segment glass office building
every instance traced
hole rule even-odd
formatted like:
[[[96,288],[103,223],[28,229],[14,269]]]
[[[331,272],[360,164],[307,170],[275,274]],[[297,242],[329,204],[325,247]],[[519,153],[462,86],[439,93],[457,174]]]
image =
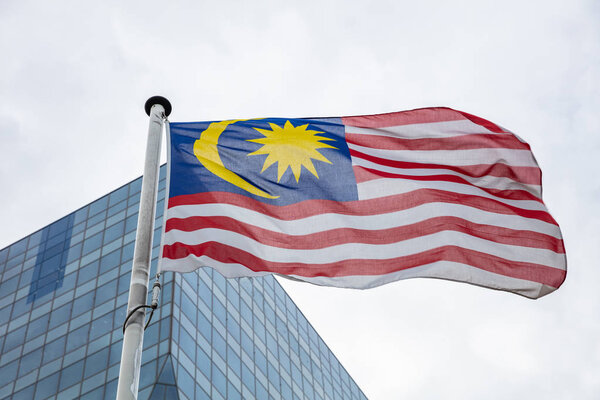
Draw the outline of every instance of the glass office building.
[[[141,186],[141,177],[0,251],[0,399],[115,399],[122,343],[122,326],[125,316]],[[181,274],[165,273],[162,279],[161,303],[145,333],[140,382],[139,399],[365,399],[365,396],[274,277],[227,279],[210,269],[204,267],[195,273]],[[162,167],[153,250],[152,278],[156,269],[165,191],[165,166]]]

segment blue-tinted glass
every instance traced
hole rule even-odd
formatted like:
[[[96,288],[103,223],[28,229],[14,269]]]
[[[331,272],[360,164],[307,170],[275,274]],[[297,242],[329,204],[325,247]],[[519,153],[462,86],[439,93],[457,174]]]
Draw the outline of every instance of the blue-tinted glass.
[[[147,363],[143,365],[140,371],[140,377],[139,388],[141,389],[145,387],[154,382],[155,382],[156,378],[157,370],[156,372],[157,365],[157,361],[153,361]]]
[[[184,368],[180,368],[177,379],[178,387],[183,393],[189,394],[189,398],[194,398],[194,392],[195,384],[194,380],[190,375]]]
[[[196,306],[186,294],[184,293],[181,298],[181,307],[182,311],[187,318],[195,325],[196,323]]]
[[[296,366],[296,365],[292,363],[291,366],[292,378],[301,388],[302,386],[302,375],[300,371]]]
[[[13,400],[29,400],[33,398],[35,387],[36,386],[32,385],[14,394],[11,398]]]
[[[234,350],[229,346],[227,346],[227,363],[229,366],[237,375],[239,378],[241,375],[241,361]]]
[[[32,309],[32,304],[28,297],[26,297],[21,299],[14,303],[12,310],[12,319],[15,319],[20,316],[28,312]]]
[[[109,361],[109,366],[110,366],[120,361],[122,349],[122,341],[118,341],[118,342],[111,344],[110,348]]]
[[[109,243],[118,238],[122,236],[124,232],[124,223],[125,222],[121,221],[109,227],[105,230],[104,243]]]
[[[241,339],[242,348],[248,356],[252,359],[253,359],[253,347],[254,347],[252,339],[243,331],[241,333]]]
[[[83,221],[87,218],[87,215],[89,207],[87,206],[85,206],[77,211],[73,214],[72,214],[74,217],[74,224],[77,224]]]
[[[0,298],[1,298],[13,292],[15,289],[17,285],[19,279],[18,275],[14,277],[5,281],[0,284]]]
[[[118,282],[118,294],[119,294],[123,293],[129,290],[131,274],[128,273],[123,275],[119,277]],[[166,289],[166,284],[165,287]]]
[[[134,248],[134,242],[131,242],[123,247],[121,259],[122,263],[127,261],[132,260],[133,256]]]
[[[255,356],[255,363],[258,368],[266,375],[267,373],[267,363],[265,354],[263,354],[261,350],[255,347],[254,358]]]
[[[120,250],[116,250],[104,256],[100,260],[100,267],[99,274],[102,274],[114,268],[120,264]]]
[[[291,399],[292,397],[292,391],[289,385],[283,380],[281,380],[281,395],[283,399]]]
[[[90,340],[95,339],[111,331],[113,326],[113,321],[114,313],[110,312],[92,321],[90,335]]]
[[[89,280],[98,276],[98,271],[99,261],[97,260],[79,269],[78,278],[78,284],[81,285]]]
[[[259,338],[264,342],[266,341],[265,335],[266,333],[265,328],[261,321],[260,321],[256,315],[255,315],[253,319],[254,319],[254,327],[255,335]]]
[[[117,387],[118,381],[119,380],[115,379],[108,383],[107,384],[105,390],[104,400],[112,400],[116,398]]]
[[[210,357],[201,348],[197,346],[196,349],[196,364],[204,374],[206,377],[210,379],[211,363]]]
[[[21,275],[21,279],[20,279],[18,288],[20,289],[28,285],[31,285],[31,279],[35,271],[35,268],[29,268],[29,269],[22,272]]]
[[[81,400],[102,400],[103,398],[104,392],[104,388],[101,386],[96,389],[92,390],[92,391],[85,394],[80,397]]]
[[[18,359],[4,366],[0,367],[0,387],[1,387],[15,380],[17,375],[17,368],[19,360]]]
[[[222,293],[226,294],[226,279],[219,273],[215,270],[214,272],[213,270],[213,281],[216,286],[220,289]]]
[[[28,238],[25,238],[15,243],[9,247],[9,252],[8,257],[9,259],[14,257],[19,254],[24,253],[27,247]]]
[[[240,342],[240,327],[234,319],[233,317],[229,317],[227,320],[227,329],[228,331],[236,341]]]
[[[23,398],[46,398],[62,391],[63,397],[90,399],[115,399],[122,344],[121,326],[125,316],[136,225],[141,178],[45,228],[0,252],[0,299],[5,298],[0,313],[2,357],[7,350],[18,359],[0,367],[0,397]],[[330,375],[340,370],[338,362],[278,283],[271,277],[228,280],[212,269],[203,268],[194,273],[183,274],[164,273],[161,305],[155,319],[145,332],[142,375],[140,385],[140,399],[157,398],[166,399],[186,396],[192,399],[210,398],[209,394],[228,399],[237,399],[247,392],[258,398],[298,398],[287,379],[293,379],[307,398],[366,398],[342,368],[342,377]],[[152,389],[158,380],[157,373],[165,363],[165,356],[176,366],[177,378]],[[160,242],[162,206],[160,202],[154,234],[154,245]],[[298,333],[311,350],[299,352]],[[154,246],[151,269],[156,270],[158,249]],[[19,300],[7,305],[10,295],[19,289]],[[10,332],[6,329],[10,320],[21,327]],[[129,244],[121,247],[119,239],[125,235]],[[296,367],[297,357],[302,357],[303,368]],[[321,396],[313,386],[313,382],[322,386]],[[25,318],[28,312],[33,312],[30,323]],[[159,201],[165,197],[165,190],[160,190]],[[179,351],[169,356],[172,345]],[[34,384],[38,370],[42,378]],[[254,370],[261,371],[260,377],[255,377]],[[135,192],[126,197],[130,188]],[[315,356],[322,362],[315,364]]]
[[[104,220],[105,216],[103,212],[98,214],[90,217],[87,222],[87,226],[88,234],[94,233],[99,231],[103,228],[104,224]]]
[[[249,390],[250,388],[250,392],[254,393],[254,380],[255,380],[253,372],[243,363],[242,364],[242,381]]]
[[[40,366],[42,358],[42,350],[43,349],[39,348],[21,357],[21,362],[19,368],[19,377],[23,376],[27,374]]]
[[[83,345],[87,342],[89,329],[89,325],[85,325],[69,333],[67,339],[67,344],[66,351],[67,353]]]
[[[227,298],[236,309],[239,309],[239,294],[235,289],[233,285],[228,281],[227,288]]]
[[[217,331],[217,330],[213,328],[212,337],[213,348],[215,349],[220,356],[224,359],[226,359],[226,343],[224,339],[222,337]]]
[[[267,400],[269,399],[267,390],[264,387],[260,382],[256,381],[256,399],[259,400]]]
[[[49,320],[50,314],[45,314],[37,319],[29,323],[26,340],[29,340],[38,336],[46,332],[48,327]]]
[[[276,387],[279,387],[279,374],[276,367],[271,364],[271,362],[268,362],[268,378],[271,383],[272,384]]]
[[[200,312],[197,313],[198,321],[197,326],[202,335],[210,342],[211,338],[210,333],[211,335],[211,324],[209,320]]]
[[[276,317],[276,325],[278,333],[284,337],[287,338],[288,332],[287,326],[285,322],[280,318],[278,317]]]
[[[7,248],[0,250],[0,264],[5,263],[8,256],[8,252],[10,248],[9,246],[8,248]]]
[[[96,374],[107,367],[107,363],[109,354],[109,348],[104,348],[104,349],[92,355],[87,355],[85,366],[84,379]]]
[[[213,296],[213,312],[214,314],[220,322],[224,325],[226,324],[226,310],[222,303],[215,297],[217,296]]]
[[[264,312],[267,319],[273,324],[275,324],[275,313],[273,309],[273,308],[270,307],[268,303],[265,302],[264,307]]]
[[[75,363],[65,368],[61,371],[61,375],[59,389],[60,391],[73,385],[76,383],[81,381],[83,371],[84,361],[82,360]]]
[[[127,218],[125,222],[125,233],[131,232],[132,231],[136,229],[137,225],[138,214],[134,214]]]
[[[44,347],[43,354],[43,362],[46,363],[55,359],[63,355],[64,353],[66,336],[63,336],[48,344]]]
[[[112,206],[108,208],[107,213],[107,217],[109,217],[107,220],[107,224],[113,224],[110,222],[114,222],[114,221],[111,217],[120,212],[123,211],[120,216],[115,219],[123,219],[126,213],[122,210],[125,210],[127,206],[127,201],[123,201],[119,203]]]
[[[179,346],[184,349],[193,349],[195,345],[195,339],[184,329],[180,329]]]
[[[128,186],[126,185],[116,190],[109,195],[109,206],[112,206],[127,198],[128,192]]]
[[[10,306],[12,305],[8,305],[1,309],[0,310],[0,325],[7,323],[9,320],[10,315],[12,307]]]
[[[97,200],[91,204],[90,203],[89,209],[90,207],[89,215],[91,216],[103,210],[107,207],[108,201],[108,195]]]
[[[198,283],[198,277],[197,273],[186,273],[182,275],[183,278],[192,288],[196,288]]]
[[[35,399],[45,399],[51,395],[55,394],[57,391],[60,372],[57,372],[45,378],[38,381],[35,394]]]
[[[138,178],[130,183],[129,186],[129,192],[130,196],[132,196],[137,193],[141,192],[142,178]]]
[[[5,337],[5,341],[4,345],[3,354],[11,350],[24,343],[25,338],[25,334],[27,326],[24,326],[20,328],[8,333]]]
[[[207,285],[202,280],[198,280],[198,292],[199,296],[206,305],[210,307],[211,305],[211,299],[212,295],[211,291]]]
[[[89,253],[99,248],[102,244],[102,237],[103,233],[99,232],[85,240],[83,246],[83,253],[84,255]]]
[[[164,212],[164,200],[159,200],[161,201],[157,202],[156,211],[156,216],[157,218],[162,216]]]
[[[117,293],[117,285],[118,281],[119,280],[115,279],[99,287],[96,291],[94,305],[97,306],[107,301],[116,297]]]
[[[227,399],[230,400],[241,400],[241,395],[233,385],[232,385],[230,381],[228,384],[228,388]]]
[[[93,291],[86,294],[75,299],[73,303],[73,317],[77,316],[83,313],[92,309],[94,302],[94,293]]]
[[[290,371],[290,361],[289,357],[285,354],[285,352],[281,350],[281,347],[278,355],[281,367],[288,372]]]
[[[225,375],[221,371],[215,364],[212,364],[212,381],[214,385],[221,394],[225,397],[226,397],[226,391],[227,383]]]
[[[277,343],[276,341],[270,333],[267,333],[267,347],[276,358],[277,356]]]
[[[71,290],[75,287],[75,284],[77,275],[76,273],[72,273],[63,278],[61,287],[57,288],[54,294],[56,296],[58,296],[67,292]]]

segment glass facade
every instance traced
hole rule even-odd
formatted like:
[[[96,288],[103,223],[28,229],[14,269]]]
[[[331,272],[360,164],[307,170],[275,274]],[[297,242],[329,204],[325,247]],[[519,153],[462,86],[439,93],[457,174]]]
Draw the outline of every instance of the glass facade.
[[[122,343],[122,326],[125,316],[141,186],[141,177],[0,251],[0,399],[115,399]],[[139,399],[365,399],[365,396],[274,277],[226,279],[212,269],[204,268],[194,273],[181,274],[165,273],[162,279],[161,303],[145,333]],[[155,275],[165,192],[165,166],[161,170],[151,275]]]

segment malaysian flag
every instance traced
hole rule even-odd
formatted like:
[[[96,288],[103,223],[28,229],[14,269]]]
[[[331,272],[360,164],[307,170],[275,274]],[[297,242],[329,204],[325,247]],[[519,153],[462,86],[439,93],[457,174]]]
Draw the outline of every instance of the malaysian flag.
[[[227,277],[257,276],[272,273],[320,285],[355,288],[369,288],[402,279],[418,277],[440,278],[513,292],[533,299],[557,289],[566,277],[566,256],[559,226],[546,209],[541,197],[541,173],[528,144],[507,130],[484,119],[448,108],[428,108],[401,112],[356,117],[299,119],[275,118],[170,124],[168,204],[165,217],[161,270],[187,272],[208,265]]]

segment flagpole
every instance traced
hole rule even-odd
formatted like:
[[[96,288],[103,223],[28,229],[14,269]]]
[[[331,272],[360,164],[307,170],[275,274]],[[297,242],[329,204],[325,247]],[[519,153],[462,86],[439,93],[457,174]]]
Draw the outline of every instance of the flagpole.
[[[144,326],[152,247],[159,172],[162,133],[164,122],[171,111],[171,104],[165,97],[155,96],[147,100],[145,104],[145,110],[150,118],[140,201],[139,212],[127,310],[127,315],[137,308],[126,322],[125,327],[116,400],[124,400],[137,399],[143,342]]]

